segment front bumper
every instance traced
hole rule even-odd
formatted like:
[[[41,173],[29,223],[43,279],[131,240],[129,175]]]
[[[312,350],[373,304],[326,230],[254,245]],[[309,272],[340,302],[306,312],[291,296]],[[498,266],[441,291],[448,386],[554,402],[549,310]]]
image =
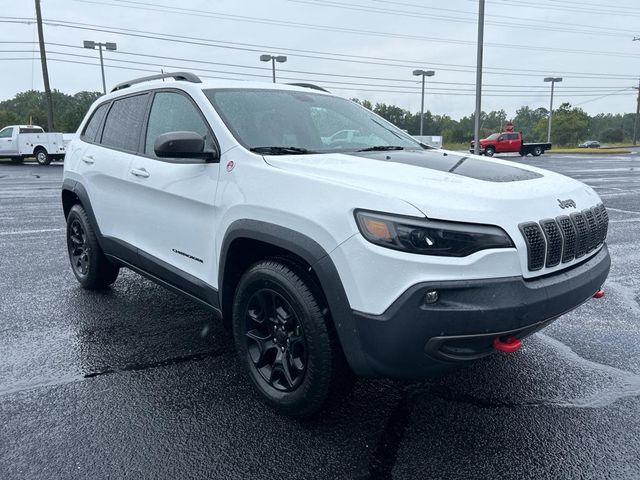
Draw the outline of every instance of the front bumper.
[[[431,282],[414,285],[399,297],[382,315],[372,315],[354,311],[354,320],[362,355],[367,364],[366,372],[355,372],[371,376],[406,378],[423,378],[451,366],[488,355],[493,352],[492,341],[497,337],[513,336],[521,339],[542,328],[561,315],[575,308],[591,297],[604,283],[610,268],[610,256],[604,244],[600,251],[586,261],[567,270],[531,280],[515,277],[482,280]],[[437,290],[440,298],[435,304],[424,303],[425,291]]]

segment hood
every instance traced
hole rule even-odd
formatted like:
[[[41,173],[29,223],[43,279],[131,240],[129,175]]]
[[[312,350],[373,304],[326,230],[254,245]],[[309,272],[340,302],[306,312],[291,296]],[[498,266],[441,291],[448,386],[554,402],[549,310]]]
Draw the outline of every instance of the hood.
[[[428,218],[500,225],[506,228],[525,221],[537,221],[544,218],[554,217],[594,206],[600,200],[593,189],[573,179],[548,171],[508,161],[433,149],[421,151],[366,152],[349,154],[340,153],[307,155],[264,156],[270,165],[303,175],[308,175],[401,199],[413,205]],[[567,199],[575,202],[575,208],[566,209]],[[353,207],[367,208],[366,204]]]

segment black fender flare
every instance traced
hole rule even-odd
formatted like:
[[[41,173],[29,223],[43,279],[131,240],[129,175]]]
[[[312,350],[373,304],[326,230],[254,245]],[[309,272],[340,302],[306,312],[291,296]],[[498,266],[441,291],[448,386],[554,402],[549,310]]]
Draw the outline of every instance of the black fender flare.
[[[251,219],[241,219],[232,223],[227,229],[220,249],[218,281],[219,295],[222,300],[224,289],[223,282],[227,252],[235,239],[249,239],[267,243],[291,252],[301,258],[310,265],[319,281],[329,307],[334,326],[347,361],[354,372],[360,376],[373,376],[374,372],[370,368],[363,350],[351,307],[338,272],[331,258],[321,245],[311,238],[301,233],[279,225]]]
[[[67,191],[71,192],[79,199],[82,206],[89,217],[93,228],[97,235],[99,245],[102,239],[102,234],[100,230],[87,192],[83,185],[80,182],[67,178],[63,180],[62,189],[62,196],[66,190]],[[65,210],[65,219],[68,212]],[[63,209],[64,207],[64,198],[63,200]]]

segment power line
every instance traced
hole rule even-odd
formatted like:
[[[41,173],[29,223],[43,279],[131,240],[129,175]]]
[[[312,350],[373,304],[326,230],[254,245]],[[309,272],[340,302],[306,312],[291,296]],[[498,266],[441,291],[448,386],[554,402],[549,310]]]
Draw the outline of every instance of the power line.
[[[129,0],[113,0],[121,3],[117,4],[96,0],[74,0],[76,2],[142,10],[165,13],[169,12],[199,17],[203,16],[241,22],[283,26],[291,28],[312,29],[322,31],[331,31],[340,33],[387,38],[401,38],[436,43],[467,45],[476,45],[473,41],[416,35],[385,32],[307,23],[226,14],[204,10],[182,8],[151,3],[146,3]],[[575,54],[614,56],[624,58],[638,58],[637,54],[624,53],[619,51],[611,52],[549,47],[514,44],[490,43],[488,41],[487,45],[492,47],[521,50],[559,52]]]
[[[203,68],[199,66],[171,65],[164,63],[160,64],[147,62],[123,60],[111,58],[110,61],[140,65],[161,66],[165,66],[169,68],[186,69],[193,69],[210,73],[216,73],[240,75],[263,78],[269,75],[263,74],[255,74],[243,72],[214,70]],[[420,87],[416,86],[365,83],[352,81],[348,82],[333,80],[319,80],[327,84],[374,87],[387,88],[403,88],[418,91]],[[535,92],[531,92],[530,87],[520,86],[528,90],[513,90],[487,89],[486,92],[497,93],[511,93],[518,94],[529,93],[546,95],[546,91]],[[456,92],[471,92],[475,89],[456,88],[440,87],[430,87],[430,91],[440,93],[451,91]],[[194,59],[188,59],[184,58],[180,59],[174,57],[150,56],[164,60],[175,60],[198,63],[210,63],[201,61]],[[53,51],[48,52],[53,54],[92,59],[92,56]],[[293,77],[281,76],[281,79],[299,81],[316,81],[315,79],[311,79],[307,76],[303,77]],[[594,87],[590,93],[597,93],[610,92],[611,90],[601,87]],[[570,87],[562,91],[563,94],[582,93],[586,93],[580,89],[572,90]],[[147,56],[143,54],[137,54],[126,52],[119,52],[122,54],[140,56]],[[315,72],[294,71],[301,74],[315,75]],[[265,72],[269,70],[259,67],[254,67]],[[285,72],[292,72],[289,69]]]
[[[415,94],[418,89],[408,89],[402,86],[389,86],[372,84],[339,82],[324,82],[328,83],[337,83],[347,86],[330,86],[334,90],[341,90],[367,92]],[[184,65],[171,65],[110,59],[105,61],[105,67],[152,72],[157,72],[157,69],[123,67],[119,65],[110,64],[115,61],[138,65],[184,69]],[[545,97],[547,92],[529,92],[519,93],[511,91],[503,92],[488,89],[484,96],[495,97]],[[472,90],[439,88],[441,89],[429,89],[434,94],[453,96],[473,96]],[[236,75],[248,75],[241,72],[223,72],[196,67],[192,69],[199,72],[216,73]],[[49,60],[54,61],[95,66],[95,62],[76,61],[61,59],[51,56]],[[571,93],[567,92],[562,94],[565,97],[592,97],[601,93]],[[65,55],[80,58],[94,59],[90,56],[49,51],[50,55]],[[200,75],[205,78],[242,81],[242,78],[204,75]],[[296,81],[307,80],[307,78],[282,77],[283,79]],[[30,60],[34,57],[26,57],[24,58],[6,58],[1,60]],[[263,75],[255,75],[251,76],[266,77]],[[384,86],[386,90],[379,90]],[[387,89],[394,88],[394,90]]]
[[[365,5],[357,4],[352,4],[346,5],[338,2],[313,0],[288,0],[291,2],[326,7],[332,7],[347,10],[398,16],[414,18],[418,17],[448,22],[461,23],[475,23],[475,20],[456,17],[437,15],[433,15],[416,12],[403,11],[395,9],[387,9],[376,7],[369,7]],[[567,33],[575,33],[604,36],[619,37],[629,36],[617,30],[610,33],[596,31],[592,29],[588,30],[584,30],[567,28],[561,29],[548,26],[533,26],[529,23],[504,22],[492,20],[494,21],[487,21],[487,24],[495,25],[508,28],[529,29]],[[439,10],[435,6],[433,10]]]
[[[395,5],[406,6],[413,8],[426,9],[430,11],[433,10],[433,6],[429,5],[411,3],[388,0],[369,0],[367,1],[378,3]],[[564,26],[566,26],[566,22],[549,20],[548,19],[540,20],[537,19],[520,17],[509,15],[510,18],[527,21],[529,23],[533,22],[533,23],[554,24]],[[594,29],[610,31],[619,31],[621,30],[593,25],[588,25],[575,23],[571,22],[573,27],[581,27],[590,29]],[[473,15],[475,18],[476,12],[469,12],[461,10],[447,9],[438,7],[438,11],[446,11],[461,14]],[[117,2],[121,0],[113,0]]]
[[[574,106],[578,106],[595,101],[611,96],[616,96],[618,93],[629,89],[627,88],[623,89],[621,89],[608,94],[607,94],[594,98],[575,104],[574,105]]]
[[[515,7],[525,7],[538,9],[542,7],[546,9],[567,12],[583,13],[603,15],[614,16],[620,16],[621,14],[628,16],[640,16],[632,11],[628,12],[621,11],[617,9],[612,11],[610,6],[608,6],[604,9],[600,9],[582,8],[578,9],[569,6],[561,5],[533,3],[519,0],[496,0],[489,2],[497,5],[504,4]]]
[[[571,4],[583,7],[584,6],[592,6],[601,7],[605,9],[611,9],[611,4],[598,4],[585,2],[581,2],[562,0],[545,0],[543,1],[548,2],[566,4]],[[640,7],[631,7],[625,6],[623,7],[617,4],[615,7],[617,12],[630,10],[632,11],[636,11],[640,12]]]
[[[180,57],[171,57],[142,53],[136,53],[119,50],[114,52],[115,55],[123,55],[177,61],[185,61],[200,64],[219,65],[224,66],[263,71],[268,73],[268,68],[246,65],[225,63],[199,59]],[[343,78],[350,78],[380,81],[388,81],[415,84],[414,79],[379,77],[308,71],[287,69],[281,68],[280,72],[319,76],[323,76]],[[491,87],[498,87],[518,89],[537,89],[547,91],[547,85],[499,84],[483,83],[484,86]],[[619,85],[601,85],[597,86],[568,86],[558,87],[558,90],[607,90],[613,88],[619,88]],[[436,84],[467,86],[474,86],[474,83],[466,82],[458,82],[440,81],[430,80],[429,85]],[[47,45],[83,50],[83,47],[67,44],[51,42],[47,42]]]
[[[474,67],[467,65],[460,65],[435,62],[426,62],[422,60],[392,59],[388,58],[307,50],[284,47],[269,46],[207,39],[203,38],[128,29],[119,27],[112,27],[90,24],[57,20],[47,20],[45,24],[58,27],[101,32],[155,40],[161,40],[170,42],[204,46],[250,52],[260,52],[266,49],[277,49],[284,53],[293,52],[299,57],[351,63],[356,63],[380,66],[412,68],[420,64],[430,64],[446,71],[471,73],[475,71]],[[500,67],[487,67],[485,74],[518,76],[539,77],[542,69],[512,69]],[[614,78],[621,79],[636,78],[627,74],[579,72],[564,71],[563,75],[567,78],[600,79]],[[0,23],[22,23],[29,24],[31,20],[17,17],[0,17]],[[460,67],[462,68],[450,68],[446,66]]]

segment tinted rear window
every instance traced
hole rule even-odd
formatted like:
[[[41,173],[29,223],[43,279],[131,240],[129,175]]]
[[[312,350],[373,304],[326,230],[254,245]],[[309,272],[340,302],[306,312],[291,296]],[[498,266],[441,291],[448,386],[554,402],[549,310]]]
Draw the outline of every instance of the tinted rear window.
[[[85,128],[82,134],[81,138],[82,138],[91,142],[95,142],[98,132],[108,108],[108,104],[102,104],[95,110]]]
[[[130,151],[137,151],[145,112],[147,104],[148,94],[143,94],[115,100],[107,115],[102,136],[102,145],[112,148]]]

